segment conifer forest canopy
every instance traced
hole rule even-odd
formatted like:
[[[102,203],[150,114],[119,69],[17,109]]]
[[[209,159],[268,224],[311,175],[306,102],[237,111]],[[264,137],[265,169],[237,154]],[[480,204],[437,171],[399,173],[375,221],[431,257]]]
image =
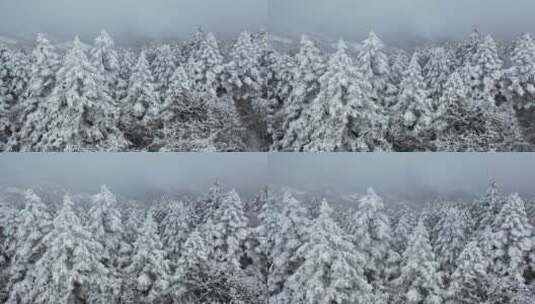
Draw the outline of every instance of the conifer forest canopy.
[[[66,154],[64,161],[58,154],[5,154],[0,157],[2,169],[0,183],[0,303],[45,303],[70,304],[85,303],[174,304],[240,303],[247,304],[282,303],[295,304],[446,303],[497,304],[512,303],[531,304],[535,295],[535,196],[532,189],[535,159],[532,154],[420,154],[309,154],[297,161],[297,154],[250,154],[241,161],[233,154],[128,154],[107,154]],[[407,190],[416,193],[410,198],[398,191],[389,180],[405,180]],[[160,189],[137,182],[148,179],[164,184]],[[416,194],[435,190],[433,197]],[[422,188],[421,180],[429,180],[428,189]],[[170,188],[166,180],[176,182],[176,188]],[[351,173],[340,170],[341,166],[353,169]],[[148,196],[139,195],[143,190],[153,192]],[[265,179],[250,180],[264,174]],[[223,169],[226,175],[214,175]]]
[[[516,0],[515,5],[499,0],[437,1],[412,0],[388,1],[223,0],[89,1],[23,1],[5,0],[0,3],[0,151],[261,151],[447,151],[535,151],[535,43],[530,35],[535,28],[533,1]]]

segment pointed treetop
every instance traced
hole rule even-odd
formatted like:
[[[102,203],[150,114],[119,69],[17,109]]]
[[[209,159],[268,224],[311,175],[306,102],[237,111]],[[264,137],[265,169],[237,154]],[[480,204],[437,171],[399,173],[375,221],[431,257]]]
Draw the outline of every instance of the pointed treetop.
[[[384,48],[384,42],[378,37],[376,33],[372,30],[371,32],[370,30],[368,37],[363,42],[364,45],[372,46],[378,49],[380,49]]]
[[[49,42],[49,41],[46,34],[42,33],[38,33],[36,39],[37,43],[40,44],[48,44]]]
[[[345,41],[343,39],[339,39],[337,46],[337,50],[340,51],[344,51],[344,53],[347,48],[347,45]]]
[[[74,208],[74,202],[73,202],[70,194],[66,192],[63,198],[63,205],[62,210],[67,212],[72,212]],[[61,210],[60,213],[62,212]]]
[[[95,39],[95,45],[98,46],[103,46],[112,47],[114,46],[114,42],[112,38],[108,33],[106,30],[102,29],[100,33]]]
[[[370,196],[377,196],[376,192],[375,191],[372,187],[368,187],[367,190],[367,195]]]
[[[41,201],[41,200],[32,189],[27,189],[25,193],[25,199],[29,201]]]
[[[73,48],[81,48],[81,42],[78,35],[76,35],[73,41]]]
[[[111,193],[111,192],[107,186],[103,184],[103,185],[100,186],[100,191],[103,192],[107,192]]]
[[[328,202],[325,198],[322,201],[320,209],[320,216],[323,217],[330,217],[333,211]]]

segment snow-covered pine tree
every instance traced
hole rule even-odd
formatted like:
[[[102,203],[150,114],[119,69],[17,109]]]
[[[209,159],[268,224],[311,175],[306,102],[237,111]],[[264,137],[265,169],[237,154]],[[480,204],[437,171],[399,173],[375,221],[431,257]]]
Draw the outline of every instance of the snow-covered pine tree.
[[[310,224],[308,218],[307,211],[301,203],[288,192],[283,195],[281,207],[283,208],[278,220],[279,226],[277,233],[274,237],[274,242],[272,252],[270,258],[273,262],[268,277],[268,287],[274,303],[279,303],[278,301],[284,301],[284,294],[281,293],[287,280],[301,264],[301,260],[296,253],[299,247],[307,241],[307,230]]]
[[[461,210],[458,207],[452,206],[447,208],[446,216],[441,218],[437,225],[437,237],[433,245],[436,254],[437,260],[442,270],[448,275],[452,274],[457,267],[456,262],[461,252],[464,248],[469,237],[469,223],[466,222]]]
[[[129,80],[129,86],[127,95],[122,103],[122,126],[125,131],[125,137],[129,139],[137,149],[144,149],[152,143],[154,133],[154,129],[157,125],[156,122],[159,116],[161,108],[161,104],[154,88],[154,80],[150,70],[146,57],[145,52],[141,52]]]
[[[477,241],[473,240],[466,245],[456,262],[457,266],[451,277],[451,281],[447,293],[446,304],[474,304],[485,303],[488,298],[487,291],[489,261],[482,253]]]
[[[493,232],[494,237],[491,267],[494,273],[502,277],[508,277],[521,285],[525,283],[524,273],[529,267],[528,261],[529,255],[535,246],[534,243],[533,228],[528,221],[525,210],[524,201],[520,198],[518,194],[514,193],[507,198],[507,202],[503,207],[495,220],[493,224]]]
[[[136,63],[136,56],[133,50],[127,49],[118,49],[119,59],[119,67],[116,90],[116,100],[121,106],[124,99],[128,95],[129,81]]]
[[[153,215],[153,211],[149,209],[139,236],[134,245],[134,251],[131,263],[125,270],[127,277],[126,285],[128,286],[127,292],[123,295],[123,299],[136,299],[136,303],[160,303],[164,297],[164,293],[167,289],[169,284],[169,263],[165,256],[165,252],[158,233],[158,228]]]
[[[155,93],[154,83],[154,79],[152,75],[144,52],[141,52],[139,56],[137,63],[134,68],[129,83],[129,88],[127,98],[126,96],[127,103],[131,108],[130,114],[139,120],[143,119],[147,121],[154,119],[158,116],[160,109],[160,104]]]
[[[161,238],[166,254],[166,258],[170,261],[171,271],[175,269],[179,259],[182,255],[184,245],[189,235],[194,227],[193,222],[194,218],[193,215],[193,211],[190,205],[187,205],[183,202],[173,202],[171,206],[169,206],[169,210],[162,222],[161,226],[162,226]]]
[[[406,249],[408,242],[413,230],[417,223],[416,217],[413,211],[408,209],[409,208],[404,208],[401,212],[401,214],[398,219],[394,229],[394,247],[399,254],[403,253]]]
[[[122,258],[120,255],[124,250],[127,245],[123,239],[124,231],[120,213],[116,197],[106,186],[102,186],[99,193],[92,198],[92,205],[88,214],[88,229],[96,240],[101,244],[103,251],[100,255],[101,262],[111,270],[116,271],[120,266],[120,262]]]
[[[118,282],[109,279],[108,269],[100,262],[99,255],[102,249],[99,243],[93,239],[91,234],[82,225],[74,210],[74,204],[69,195],[65,195],[62,207],[53,222],[53,229],[44,237],[43,242],[47,249],[29,273],[25,280],[30,292],[26,293],[19,303],[33,303],[37,304],[46,303],[71,304],[79,301],[93,303],[112,303],[113,295],[112,290],[114,290]]]
[[[395,90],[389,82],[390,76],[389,56],[385,53],[385,46],[383,41],[372,31],[364,41],[362,42],[357,51],[357,56],[356,65],[362,74],[362,77],[370,82],[372,86],[370,97],[375,103],[384,106],[388,104],[387,95]]]
[[[351,236],[356,249],[362,254],[366,262],[363,266],[365,276],[369,283],[381,287],[386,285],[396,271],[395,268],[395,262],[399,260],[399,255],[392,249],[393,237],[389,217],[385,214],[383,201],[375,192],[372,188],[369,188],[366,195],[360,198],[358,207],[353,217],[352,223]]]
[[[499,56],[496,43],[489,34],[479,44],[476,51],[468,65],[461,66],[462,77],[469,87],[468,96],[471,99],[475,106],[480,107],[485,116],[485,127],[484,132],[480,132],[480,137],[478,145],[482,151],[507,150],[521,150],[525,144],[520,131],[518,122],[511,102],[504,102],[505,98],[502,93],[503,63]]]
[[[391,135],[394,140],[394,150],[403,151],[422,149],[426,149],[427,144],[426,133],[432,121],[434,111],[431,103],[428,98],[429,94],[426,88],[420,64],[418,61],[419,57],[418,53],[414,53],[400,85],[400,90],[397,104],[392,109],[399,114],[392,115],[391,130]]]
[[[396,86],[398,91],[401,90],[399,86],[403,79],[405,72],[407,69],[411,58],[410,58],[405,50],[396,48],[391,50],[389,65],[390,67],[390,77],[389,82]]]
[[[114,48],[114,42],[111,36],[103,29],[95,39],[94,46],[90,52],[91,63],[96,67],[97,73],[99,73],[103,79],[103,90],[113,99],[115,104],[118,102],[117,89],[118,75],[120,68],[119,58],[118,54]]]
[[[161,115],[163,128],[156,144],[160,151],[194,151],[212,148],[216,144],[209,140],[209,132],[210,128],[208,126],[210,121],[208,104],[204,98],[195,90],[193,82],[182,66],[179,66],[171,78],[170,84],[164,98],[164,104],[162,108]]]
[[[10,203],[4,202],[3,199],[0,203],[0,301],[5,301],[9,293],[9,283],[11,275],[9,267],[10,265],[10,261],[15,252],[16,237],[17,233],[17,228],[20,227],[19,223],[20,219],[18,216],[18,210]]]
[[[301,148],[295,150],[314,151],[367,151],[390,150],[389,145],[385,139],[386,121],[379,106],[370,99],[371,84],[362,77],[359,71],[355,68],[351,59],[346,52],[346,44],[340,40],[337,52],[330,57],[326,73],[320,77],[320,93],[300,119],[294,122],[306,125],[298,140],[301,144]]]
[[[207,222],[212,217],[216,210],[220,208],[221,202],[223,195],[223,186],[220,181],[216,181],[208,188],[208,193],[196,201],[193,207],[194,212],[195,216],[195,226],[199,226]]]
[[[213,286],[209,284],[211,277],[212,265],[213,261],[210,258],[212,254],[208,240],[203,237],[197,228],[188,237],[182,249],[182,254],[178,260],[176,270],[170,280],[170,293],[172,298],[180,303],[198,303],[206,299],[210,299],[210,296],[205,296],[211,293],[216,293],[216,290],[209,290]]]
[[[420,219],[412,234],[407,248],[402,257],[401,276],[394,281],[399,290],[399,303],[420,304],[443,304],[441,283],[438,271],[439,266],[435,259],[435,256],[429,240],[429,234],[424,224],[422,219]]]
[[[443,47],[437,47],[432,49],[431,50],[431,55],[428,62],[423,68],[423,75],[425,79],[429,96],[433,101],[433,105],[436,109],[440,104],[439,99],[444,91],[444,87],[451,74],[454,63],[448,51]]]
[[[27,190],[25,194],[25,201],[26,205],[17,216],[20,220],[18,228],[16,232],[16,241],[14,254],[10,260],[10,270],[9,268],[10,278],[8,285],[9,295],[7,303],[18,303],[19,299],[23,299],[30,291],[31,286],[26,278],[27,274],[41,257],[44,251],[47,250],[46,246],[43,242],[43,238],[48,234],[51,229],[52,219],[47,207],[35,193],[31,190]]]
[[[154,77],[155,83],[155,89],[159,96],[161,102],[165,102],[166,95],[169,90],[171,86],[172,78],[177,68],[177,65],[175,55],[170,45],[164,44],[158,46],[156,50],[155,58],[151,64],[151,70]]]
[[[292,276],[288,279],[284,292],[287,302],[280,303],[307,303],[311,304],[330,303],[338,304],[361,303],[374,303],[374,296],[372,288],[367,282],[363,270],[366,260],[356,249],[352,243],[331,217],[332,210],[325,200],[322,205],[319,217],[315,219],[309,229],[307,241],[296,251],[303,261]]]
[[[474,204],[471,209],[471,212],[474,223],[474,229],[476,233],[482,232],[485,228],[492,225],[506,202],[506,198],[502,194],[500,190],[496,181],[491,181],[489,186],[483,196],[474,202]]]
[[[471,65],[473,57],[477,51],[483,39],[482,35],[476,27],[469,35],[465,40],[459,43],[455,51],[456,60],[460,66]]]
[[[194,83],[194,87],[201,93],[207,94],[206,98],[211,99],[216,97],[221,85],[220,77],[224,70],[223,62],[223,58],[220,52],[216,37],[211,33],[209,33],[198,37],[193,49],[191,50],[186,69]]]
[[[312,102],[320,92],[320,84],[319,80],[325,71],[325,64],[321,53],[312,40],[306,36],[301,37],[301,45],[299,53],[295,57],[295,66],[292,72],[292,88],[287,98],[284,102],[282,128],[283,136],[280,141],[274,143],[273,149],[278,150],[297,150],[301,148],[306,125],[302,123],[303,117],[303,111],[307,110]]]
[[[271,283],[270,276],[274,261],[273,254],[276,242],[276,238],[281,227],[279,221],[280,213],[282,208],[279,204],[266,188],[262,198],[264,202],[257,217],[260,222],[257,227],[253,228],[253,235],[255,239],[256,245],[253,249],[254,251],[254,257],[253,259],[262,276],[265,296],[264,297],[264,301],[269,301],[270,293],[273,289],[269,287]]]
[[[261,53],[258,45],[254,44],[250,33],[246,32],[242,32],[239,36],[231,51],[230,56],[231,60],[226,70],[229,74],[226,78],[232,90],[235,99],[240,100],[249,100],[259,96],[263,81],[259,63]]]
[[[24,101],[27,86],[30,78],[29,72],[29,58],[24,52],[17,50],[12,50],[0,44],[0,134],[0,151],[3,151],[10,136],[19,129],[19,119],[20,103]]]
[[[513,95],[513,101],[516,108],[521,109],[528,109],[535,106],[533,101],[535,94],[535,43],[529,34],[525,33],[516,41],[510,55],[510,58],[512,65],[505,73],[506,78],[508,81],[508,89]]]
[[[80,40],[76,36],[73,46],[67,53],[62,66],[57,74],[57,85],[47,103],[48,107],[46,115],[46,133],[41,130],[34,130],[34,132],[42,132],[39,141],[30,149],[40,151],[84,151],[88,150],[117,151],[126,148],[127,142],[115,124],[117,110],[110,96],[102,89],[103,83],[101,76],[97,73],[95,68],[88,60],[82,48]]]
[[[241,260],[244,256],[245,243],[249,230],[247,229],[248,221],[244,211],[244,205],[238,194],[235,190],[232,190],[221,197],[221,205],[215,211],[212,216],[213,223],[213,227],[207,227],[208,231],[208,235],[211,235],[210,243],[211,249],[214,254],[213,258],[215,262],[226,265],[230,271],[237,272],[241,269]]]
[[[286,110],[295,84],[294,80],[296,68],[296,59],[293,57],[286,54],[278,54],[275,61],[272,65],[273,73],[271,84],[273,88],[271,93],[271,97],[276,103],[272,107],[272,118],[268,126],[272,139],[272,145],[271,150],[276,150],[285,134],[284,126],[286,122],[287,116]]]
[[[468,95],[468,89],[459,72],[455,71],[449,77],[444,87],[432,129],[435,134],[435,138],[434,145],[437,151],[471,151],[478,150],[484,139],[479,136],[484,133],[486,126],[484,110],[475,103],[471,101]]]
[[[56,52],[55,46],[48,40],[44,34],[38,33],[36,41],[36,45],[31,55],[30,78],[26,94],[26,98],[21,102],[19,119],[20,125],[20,130],[11,137],[8,144],[8,149],[12,151],[28,151],[38,141],[40,136],[46,131],[44,123],[48,106],[47,98],[55,88],[56,82],[56,73],[59,68],[60,63],[59,56]]]
[[[491,35],[487,35],[479,44],[476,51],[471,58],[469,65],[462,66],[465,73],[464,77],[470,88],[469,92],[469,96],[476,101],[481,102],[485,105],[485,109],[493,109],[491,108],[497,104],[495,99],[499,92],[499,84],[503,74],[502,68],[503,64],[502,60],[499,57],[496,43]]]

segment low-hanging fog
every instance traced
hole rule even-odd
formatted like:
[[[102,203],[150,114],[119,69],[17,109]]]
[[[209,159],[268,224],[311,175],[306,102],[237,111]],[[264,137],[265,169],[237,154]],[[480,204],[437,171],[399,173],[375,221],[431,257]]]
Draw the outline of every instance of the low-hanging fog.
[[[0,5],[0,35],[29,37],[38,32],[45,32],[63,39],[72,38],[72,36],[78,34],[87,39],[91,38],[104,28],[120,41],[123,36],[139,38],[140,37],[159,38],[188,37],[199,26],[206,30],[214,32],[220,36],[233,35],[240,31],[265,29],[267,25],[267,0],[93,0],[89,1],[85,0],[1,0]]]
[[[101,185],[106,185],[113,191],[127,197],[140,199],[157,195],[189,194],[204,193],[215,181],[221,181],[227,187],[239,189],[241,194],[250,195],[260,192],[262,186],[269,182],[266,176],[267,168],[267,159],[260,153],[86,153],[40,153],[34,154],[14,153],[0,155],[0,187],[48,187],[76,192],[96,193]]]
[[[463,199],[478,197],[484,193],[490,182],[494,180],[506,192],[518,192],[528,198],[535,196],[535,154],[509,153],[380,153],[300,154],[272,154],[269,160],[270,178],[277,184],[308,191],[334,191],[344,194],[365,192],[368,186],[372,186],[378,193],[401,200],[413,200],[417,201],[436,198]]]
[[[270,19],[271,29],[277,32],[315,32],[348,39],[363,39],[372,28],[390,42],[406,43],[411,39],[437,40],[446,39],[459,39],[476,27],[482,31],[491,33],[500,38],[507,39],[514,37],[523,32],[535,32],[535,19],[533,15],[535,8],[535,1],[529,0],[517,0],[513,1],[499,0],[455,0],[451,1],[441,0],[349,0],[270,0]]]
[[[258,153],[165,153],[147,154],[143,153],[47,154],[0,154],[0,187],[57,187],[71,191],[93,193],[98,191],[100,185],[105,184],[116,193],[133,198],[152,197],[156,195],[193,194],[204,193],[213,182],[219,180],[228,188],[236,188],[243,195],[249,196],[258,193],[265,185],[284,186],[313,193],[335,193],[342,194],[362,193],[371,185],[377,192],[389,199],[418,201],[441,197],[452,199],[469,199],[480,196],[486,189],[492,179],[506,192],[518,192],[526,198],[535,197],[535,154],[509,153],[381,153],[363,154],[329,153],[325,154],[287,153],[274,154]]]

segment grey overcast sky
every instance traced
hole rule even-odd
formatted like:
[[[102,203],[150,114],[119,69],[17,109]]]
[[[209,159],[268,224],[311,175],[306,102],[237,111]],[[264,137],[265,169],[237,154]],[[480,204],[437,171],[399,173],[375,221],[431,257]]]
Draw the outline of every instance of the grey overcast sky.
[[[182,192],[205,192],[211,184],[218,180],[223,182],[227,188],[235,188],[246,194],[256,193],[269,182],[266,176],[267,168],[267,159],[262,153],[227,153],[1,153],[0,158],[0,186],[30,187],[53,186],[77,192],[96,192],[103,183],[122,195],[133,197],[143,197],[146,193],[175,194]]]
[[[67,153],[21,153],[7,154],[0,154],[0,186],[10,186],[29,187],[50,185],[81,192],[96,192],[101,184],[105,184],[122,195],[139,197],[145,194],[176,194],[184,191],[203,192],[216,180],[222,180],[227,187],[237,188],[242,194],[254,194],[267,184],[291,187],[311,191],[333,190],[343,193],[362,193],[369,185],[385,195],[407,199],[435,195],[454,197],[478,196],[485,191],[491,179],[495,179],[506,192],[518,192],[530,198],[535,197],[535,153],[529,153],[330,153],[320,154],[294,153],[96,153],[89,154]]]
[[[529,0],[372,0],[270,0],[269,12],[271,24],[271,29],[280,32],[316,32],[325,33],[332,36],[353,39],[363,39],[372,28],[386,39],[395,40],[402,40],[406,36],[413,38],[439,39],[448,38],[458,38],[467,34],[475,27],[500,37],[507,38],[517,35],[522,32],[535,32],[535,19],[533,15],[535,11],[535,1]]]
[[[267,0],[0,0],[0,34],[27,35],[42,31],[67,37],[77,34],[88,36],[97,34],[103,27],[116,36],[125,34],[151,36],[156,38],[163,37],[172,37],[189,35],[199,26],[221,35],[234,34],[243,30],[255,30],[267,28]]]
[[[370,186],[380,193],[407,198],[435,196],[450,197],[463,196],[478,196],[486,190],[491,180],[496,180],[503,190],[509,192],[518,192],[530,198],[535,197],[535,153],[358,153],[300,154],[271,154],[269,161],[270,177],[274,183],[310,191],[317,189],[338,191],[344,193],[362,193]]]

